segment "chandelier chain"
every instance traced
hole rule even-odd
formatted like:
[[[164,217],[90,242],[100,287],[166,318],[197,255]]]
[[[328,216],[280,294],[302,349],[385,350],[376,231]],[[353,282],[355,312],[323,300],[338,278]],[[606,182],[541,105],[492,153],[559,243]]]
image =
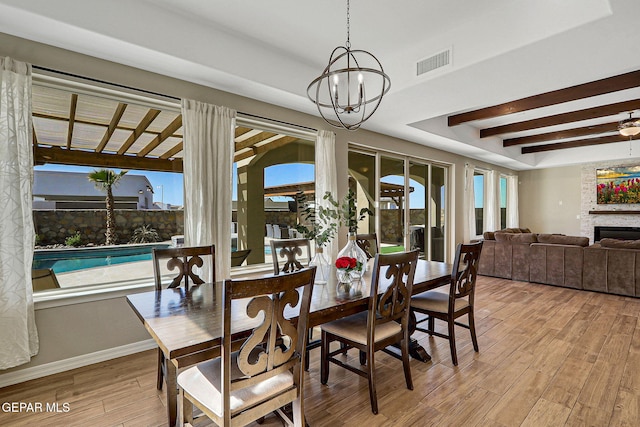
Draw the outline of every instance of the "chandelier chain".
[[[350,48],[350,4],[349,0],[347,0],[347,37],[346,46],[349,50]]]

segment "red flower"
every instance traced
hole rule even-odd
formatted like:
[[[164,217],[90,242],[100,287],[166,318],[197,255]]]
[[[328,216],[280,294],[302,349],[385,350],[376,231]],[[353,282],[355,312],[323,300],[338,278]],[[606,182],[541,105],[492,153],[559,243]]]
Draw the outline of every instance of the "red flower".
[[[354,268],[356,265],[357,261],[355,258],[347,257],[341,257],[336,260],[335,264],[336,268],[341,269]]]

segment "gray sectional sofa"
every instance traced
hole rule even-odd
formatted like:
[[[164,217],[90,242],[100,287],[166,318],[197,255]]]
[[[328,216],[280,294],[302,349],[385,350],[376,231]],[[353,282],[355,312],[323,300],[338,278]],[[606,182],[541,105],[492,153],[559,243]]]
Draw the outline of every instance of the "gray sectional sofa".
[[[485,233],[478,274],[516,280],[547,284],[577,289],[582,289],[628,296],[640,297],[640,241],[628,241],[612,239],[603,239],[598,243],[589,246],[589,239],[585,237],[550,234],[536,234],[527,229],[507,229],[492,233]]]

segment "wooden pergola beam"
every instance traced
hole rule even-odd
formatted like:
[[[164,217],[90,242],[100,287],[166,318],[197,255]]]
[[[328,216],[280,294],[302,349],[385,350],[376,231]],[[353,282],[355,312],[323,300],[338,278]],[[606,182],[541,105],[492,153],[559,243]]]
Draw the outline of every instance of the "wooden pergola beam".
[[[166,152],[160,155],[159,158],[162,159],[168,159],[172,157],[183,150],[183,141],[182,141],[176,145]]]
[[[148,127],[153,121],[159,115],[161,111],[156,109],[150,109],[145,116],[139,123],[135,130],[133,132],[120,148],[117,153],[121,155],[125,154],[128,150],[135,142],[145,131]]]
[[[256,147],[252,146],[250,150],[236,155],[234,158],[234,163],[244,159],[278,148],[300,139],[298,137],[286,136],[283,135],[281,138],[272,141],[267,144],[260,146]]]
[[[170,124],[145,147],[141,151],[137,153],[137,156],[145,156],[152,151],[168,138],[176,131],[182,126],[182,116],[180,113]]]
[[[123,103],[119,103],[113,115],[106,131],[101,141],[95,150],[98,153],[102,152],[111,138],[113,134],[117,128],[119,122],[126,109],[127,104]]]
[[[73,135],[75,118],[77,107],[78,94],[73,93],[71,97],[68,124],[67,143],[66,145],[68,150],[71,146]]]
[[[262,132],[258,134],[239,142],[235,142],[235,150],[236,152],[246,148],[249,148],[260,142],[264,141],[277,135],[276,133],[266,132]]]
[[[471,111],[454,115],[448,117],[448,125],[453,126],[472,121],[498,117],[510,114],[558,104],[566,102],[600,95],[636,87],[640,86],[640,70],[635,71],[578,85],[573,86],[528,97],[497,105]]]
[[[34,150],[34,157],[36,164],[43,164],[47,163],[84,166],[116,168],[121,169],[144,170],[166,172],[174,172],[179,173],[183,172],[183,164],[182,159],[177,158],[172,160],[166,159],[140,157],[128,155],[112,154],[72,150],[67,150],[61,147],[45,147],[37,146]]]

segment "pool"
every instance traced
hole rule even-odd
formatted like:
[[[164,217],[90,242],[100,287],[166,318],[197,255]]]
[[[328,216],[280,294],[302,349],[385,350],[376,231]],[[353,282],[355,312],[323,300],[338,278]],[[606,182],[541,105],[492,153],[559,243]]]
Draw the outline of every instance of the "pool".
[[[125,263],[140,261],[147,261],[152,259],[152,250],[155,248],[165,248],[170,247],[170,244],[162,244],[128,245],[119,247],[99,248],[87,248],[56,250],[44,250],[36,251],[34,255],[33,269],[38,269],[51,268],[56,273],[61,273],[86,269],[96,267],[101,267]]]

